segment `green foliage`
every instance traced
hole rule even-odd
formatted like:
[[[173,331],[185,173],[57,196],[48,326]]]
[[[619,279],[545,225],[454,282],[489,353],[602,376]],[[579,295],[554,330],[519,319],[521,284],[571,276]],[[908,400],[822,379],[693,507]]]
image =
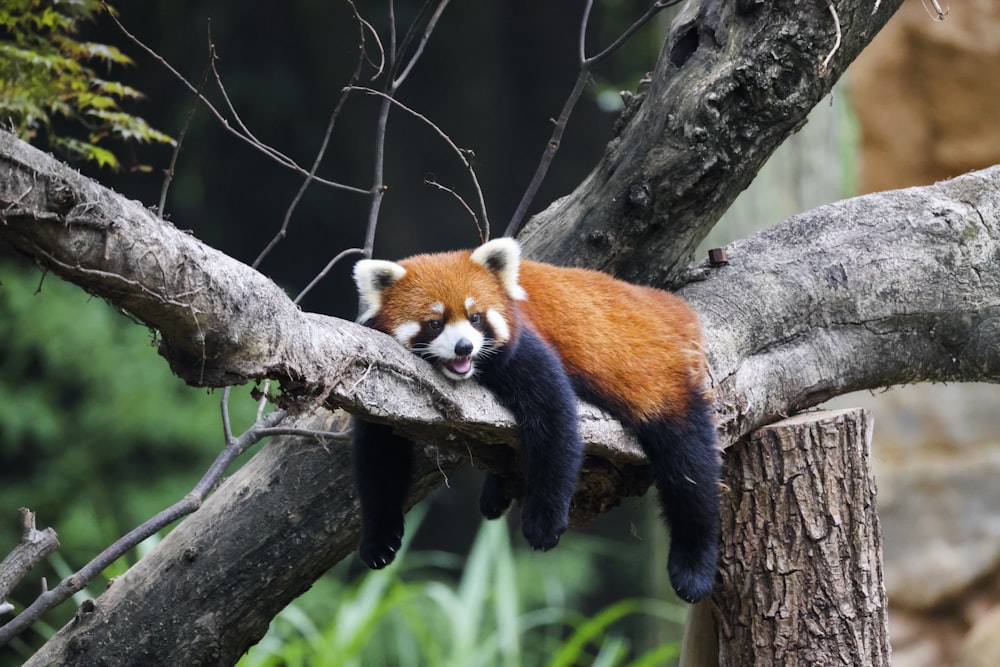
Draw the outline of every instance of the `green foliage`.
[[[684,612],[678,604],[651,599],[623,599],[588,617],[571,608],[580,604],[570,592],[582,579],[599,580],[592,570],[591,555],[562,547],[542,556],[512,550],[505,522],[484,522],[466,562],[454,556],[435,552],[408,553],[405,543],[402,556],[388,569],[363,574],[350,585],[340,585],[334,577],[327,577],[318,584],[327,605],[307,611],[298,603],[289,606],[276,618],[267,636],[240,661],[239,667],[309,666],[314,667],[392,666],[469,667],[568,667],[588,665],[607,667],[647,667],[666,664],[678,654],[677,643],[662,645],[640,655],[623,622],[629,617],[650,617],[660,622],[682,623]],[[457,583],[442,581],[442,573],[460,572]],[[418,522],[419,510],[408,514],[408,526]],[[328,618],[317,625],[315,618]]]
[[[175,143],[171,137],[151,127],[145,120],[122,110],[121,103],[141,99],[141,92],[122,83],[101,78],[91,66],[131,65],[131,59],[114,46],[79,40],[74,37],[81,23],[92,19],[106,7],[98,0],[75,0],[71,3],[52,0],[4,0],[0,15],[0,119],[24,140],[35,141],[44,138],[50,147],[71,159],[82,159],[115,169],[120,166],[118,158],[106,145],[108,138],[134,142]],[[83,136],[73,136],[66,133],[75,128]]]
[[[8,263],[0,265],[0,526],[0,552],[5,552],[19,539],[17,508],[24,506],[36,511],[39,525],[55,527],[62,543],[60,554],[75,570],[126,531],[187,494],[223,445],[219,413],[219,396],[190,388],[173,376],[151,345],[151,333],[72,285]],[[251,422],[254,406],[248,395],[242,403],[234,400],[234,429]]]

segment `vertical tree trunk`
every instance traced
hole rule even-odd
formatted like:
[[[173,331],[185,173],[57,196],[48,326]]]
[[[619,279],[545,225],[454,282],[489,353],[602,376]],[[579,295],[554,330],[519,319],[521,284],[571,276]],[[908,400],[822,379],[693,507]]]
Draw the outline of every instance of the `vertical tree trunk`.
[[[726,478],[729,486],[722,518],[721,581],[710,603],[717,625],[719,665],[889,665],[886,595],[882,577],[880,528],[875,509],[875,484],[869,465],[871,418],[866,410],[808,413],[765,427],[727,451]]]

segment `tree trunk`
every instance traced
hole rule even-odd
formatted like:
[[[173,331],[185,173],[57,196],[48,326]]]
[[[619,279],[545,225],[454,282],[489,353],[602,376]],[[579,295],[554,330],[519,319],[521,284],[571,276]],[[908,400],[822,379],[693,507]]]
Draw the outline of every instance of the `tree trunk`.
[[[721,581],[711,599],[718,628],[718,663],[721,667],[755,665],[889,665],[886,595],[882,575],[881,533],[875,507],[875,484],[870,467],[871,419],[867,411],[858,409],[800,415],[765,427],[726,451],[726,480],[730,490],[725,496],[722,521]]]
[[[167,665],[218,667],[232,664],[265,633],[275,612],[306,591],[323,572],[355,550],[359,536],[358,511],[351,472],[349,447],[345,441],[323,444],[303,437],[278,437],[223,483],[204,505],[170,532],[153,551],[122,575],[96,600],[82,604],[74,620],[57,633],[26,663],[24,667],[113,665],[117,667]],[[464,460],[432,448],[418,451],[410,506],[442,483]],[[320,410],[316,416],[301,420],[293,426],[318,430],[337,430],[346,426],[345,415]]]

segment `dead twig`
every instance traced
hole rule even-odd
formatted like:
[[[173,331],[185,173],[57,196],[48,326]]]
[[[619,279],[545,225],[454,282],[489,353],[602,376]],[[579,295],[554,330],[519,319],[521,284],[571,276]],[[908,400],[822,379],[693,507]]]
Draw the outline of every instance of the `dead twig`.
[[[579,33],[578,44],[579,72],[574,86],[566,100],[558,118],[552,121],[554,125],[553,133],[547,144],[535,173],[521,199],[504,232],[504,236],[516,236],[524,226],[528,209],[534,199],[561,144],[562,137],[571,115],[590,78],[593,68],[613,53],[654,16],[665,8],[678,4],[681,0],[659,0],[651,5],[644,14],[627,29],[609,46],[592,57],[586,57],[586,34],[593,0],[588,0],[584,10]]]
[[[265,437],[280,433],[272,430],[284,419],[286,413],[282,410],[277,410],[266,415],[236,439],[229,432],[228,416],[224,416],[224,426],[227,432],[225,447],[192,491],[181,500],[156,515],[117,540],[78,571],[63,579],[55,589],[43,591],[36,600],[20,614],[0,628],[0,646],[5,644],[45,613],[81,590],[111,564],[141,542],[164,528],[171,523],[197,510],[215,487],[231,463],[248,449]],[[323,437],[340,438],[341,433],[322,433]],[[314,431],[306,434],[317,436]]]

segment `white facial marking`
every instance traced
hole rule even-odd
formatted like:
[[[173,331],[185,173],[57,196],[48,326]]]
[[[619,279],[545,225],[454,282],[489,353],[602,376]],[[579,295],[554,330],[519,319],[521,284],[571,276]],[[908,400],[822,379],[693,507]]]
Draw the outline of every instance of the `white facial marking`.
[[[482,334],[477,330],[466,320],[453,322],[446,325],[441,332],[428,346],[427,351],[436,358],[445,361],[452,360],[464,356],[475,357],[482,349],[484,340]],[[439,368],[445,375],[453,379],[465,379],[473,375],[474,365],[470,367],[469,372],[461,375],[452,372],[446,364]],[[472,345],[472,349],[469,355],[457,355],[455,351],[456,345],[463,339],[468,340]]]
[[[401,279],[406,273],[405,268],[398,264],[383,260],[360,260],[355,264],[353,275],[358,289],[360,305],[358,321],[363,322],[377,315],[381,308],[382,302],[381,296],[383,291]]]
[[[507,321],[500,313],[493,309],[489,309],[486,313],[485,316],[494,333],[495,339],[497,343],[507,343],[510,339],[510,330]]]
[[[393,335],[403,346],[408,348],[412,347],[411,342],[415,336],[421,331],[421,325],[417,322],[410,321],[399,325],[393,330]]]
[[[437,302],[430,306],[430,310],[435,313],[439,315],[443,315],[445,311],[445,307],[443,303]]]

